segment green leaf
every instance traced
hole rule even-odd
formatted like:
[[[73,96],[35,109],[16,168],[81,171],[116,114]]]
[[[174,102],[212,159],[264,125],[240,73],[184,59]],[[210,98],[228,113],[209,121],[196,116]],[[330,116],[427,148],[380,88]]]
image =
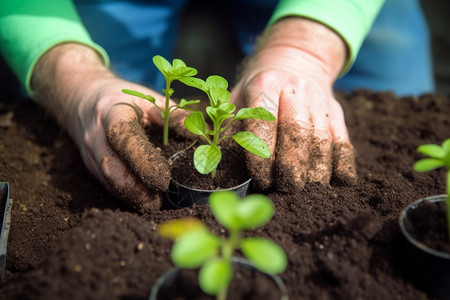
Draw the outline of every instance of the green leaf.
[[[194,134],[202,136],[205,136],[206,130],[206,124],[202,113],[200,112],[193,112],[187,116],[184,122],[186,129],[188,130]]]
[[[186,65],[184,61],[180,59],[173,59],[172,64],[172,65],[174,69],[178,69],[181,68],[186,67]]]
[[[215,170],[221,159],[221,149],[214,145],[201,145],[195,150],[194,155],[194,165],[198,172],[202,174],[208,174]]]
[[[227,119],[233,117],[234,115],[215,107],[207,106],[206,108],[206,112],[213,122],[219,126]]]
[[[178,266],[182,268],[196,268],[202,265],[206,261],[217,254],[221,240],[207,230],[203,229],[198,230],[194,230],[180,237],[173,246],[171,254],[173,262]]]
[[[443,160],[432,158],[426,158],[416,162],[413,167],[415,171],[420,172],[425,172],[433,170],[443,166],[445,164]]]
[[[197,74],[197,70],[195,68],[189,67],[182,67],[184,68],[180,68],[176,69],[176,73],[178,77],[178,79],[180,79],[184,77],[188,77],[193,76]]]
[[[205,92],[206,94],[208,91],[208,87],[205,81],[201,79],[193,77],[183,77],[178,80],[188,86],[190,86],[201,90]]]
[[[181,102],[177,105],[181,108],[185,108],[187,106],[196,104],[201,102],[201,100],[187,100],[183,98],[179,101]]]
[[[231,113],[230,114],[234,112],[236,108],[236,106],[234,104],[230,103],[223,103],[217,107],[219,108],[219,109],[227,113]]]
[[[235,119],[237,120],[244,119],[258,119],[270,121],[275,121],[276,119],[274,115],[265,109],[260,107],[257,107],[253,108],[244,108],[240,109],[236,115]]]
[[[259,194],[251,194],[242,199],[239,203],[236,210],[236,214],[240,221],[240,229],[253,229],[262,226],[270,221],[274,213],[274,208],[272,202],[266,196]]]
[[[446,153],[446,152],[443,147],[433,144],[426,144],[418,147],[417,151],[432,158],[434,158],[441,159],[445,157]]]
[[[173,68],[169,61],[168,61],[163,57],[159,55],[155,55],[153,58],[153,62],[158,69],[162,74],[166,76],[171,74],[173,70]]]
[[[155,98],[149,95],[146,95],[140,92],[133,90],[126,89],[122,89],[122,92],[130,95],[137,96],[137,97],[145,99],[153,103],[155,103]]]
[[[209,94],[210,92],[211,99],[213,103],[211,103],[211,106],[216,107],[220,106],[223,103],[229,102],[231,98],[231,94],[228,90],[221,88],[212,88],[214,89],[210,89]]]
[[[212,75],[207,78],[206,81],[207,84],[210,89],[217,88],[227,89],[228,87],[228,83],[226,79],[220,76],[216,75]]]
[[[199,283],[202,290],[207,294],[211,295],[215,295],[219,293],[222,289],[227,288],[232,278],[233,274],[233,270],[231,264],[227,261],[223,259],[214,259],[206,262],[204,266],[200,269],[199,278]]]
[[[450,138],[448,139],[446,139],[442,144],[442,148],[448,153],[450,153]]]
[[[212,193],[209,198],[209,202],[210,208],[216,220],[223,226],[228,229],[240,229],[240,223],[239,219],[236,214],[237,207],[239,202],[239,198],[235,192],[229,191],[221,191]]]
[[[248,151],[258,156],[265,158],[269,158],[270,156],[270,150],[266,143],[253,133],[247,131],[244,131],[233,134],[233,139],[241,146]]]
[[[252,262],[255,267],[264,272],[270,274],[275,274],[283,272],[287,266],[287,258],[285,253],[281,247],[273,241],[262,238],[254,237],[252,238],[247,238],[241,241],[241,249],[245,256]]]

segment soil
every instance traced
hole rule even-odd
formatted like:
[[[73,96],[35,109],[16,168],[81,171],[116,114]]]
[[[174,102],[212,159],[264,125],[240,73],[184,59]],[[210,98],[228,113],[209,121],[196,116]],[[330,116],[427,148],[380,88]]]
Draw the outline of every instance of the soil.
[[[430,299],[412,280],[404,267],[404,247],[397,221],[398,215],[403,208],[417,199],[432,195],[441,194],[446,190],[444,169],[421,174],[412,171],[412,164],[422,157],[415,149],[422,143],[439,143],[450,136],[450,96],[425,95],[419,98],[397,98],[394,94],[360,91],[338,97],[344,109],[351,139],[357,153],[358,182],[354,187],[337,183],[327,186],[316,183],[307,184],[301,192],[293,194],[270,190],[267,194],[274,203],[276,211],[272,222],[260,229],[246,233],[273,239],[284,248],[288,256],[288,269],[280,275],[288,288],[290,299]],[[14,200],[8,247],[5,282],[0,286],[0,299],[146,299],[156,279],[173,266],[170,259],[171,242],[158,236],[156,229],[161,222],[174,218],[190,216],[201,218],[218,234],[226,234],[214,220],[206,204],[180,209],[162,209],[143,214],[137,213],[108,194],[86,169],[73,142],[37,105],[28,101],[13,104],[0,104],[0,180],[10,182],[10,197]]]

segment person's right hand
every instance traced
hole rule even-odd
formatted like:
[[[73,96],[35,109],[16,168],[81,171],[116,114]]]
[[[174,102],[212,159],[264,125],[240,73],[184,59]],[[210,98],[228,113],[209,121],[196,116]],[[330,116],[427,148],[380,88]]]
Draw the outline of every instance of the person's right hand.
[[[232,94],[233,100],[238,106],[253,107],[264,107],[277,117],[276,123],[257,120],[246,120],[245,125],[246,129],[261,137],[269,146],[272,156],[267,160],[251,154],[247,155],[247,166],[256,186],[261,189],[266,189],[275,183],[278,190],[289,192],[303,188],[307,182],[320,182],[328,186],[332,178],[349,185],[356,182],[355,154],[347,132],[342,108],[333,96],[332,86],[344,63],[346,51],[344,43],[337,34],[325,26],[314,21],[293,17],[280,20],[270,28],[264,37],[261,46],[251,58]]]
[[[160,191],[167,190],[171,177],[168,162],[150,142],[144,130],[145,126],[162,126],[162,120],[159,112],[153,104],[145,100],[122,93],[122,89],[132,89],[154,96],[160,106],[164,107],[164,98],[153,90],[121,79],[112,74],[102,63],[96,53],[92,49],[76,44],[63,44],[51,50],[39,61],[33,74],[32,86],[41,104],[55,116],[58,121],[69,133],[79,147],[84,163],[93,175],[113,194],[141,212],[159,208],[161,200]],[[179,124],[184,112],[177,111],[172,115],[171,122]]]

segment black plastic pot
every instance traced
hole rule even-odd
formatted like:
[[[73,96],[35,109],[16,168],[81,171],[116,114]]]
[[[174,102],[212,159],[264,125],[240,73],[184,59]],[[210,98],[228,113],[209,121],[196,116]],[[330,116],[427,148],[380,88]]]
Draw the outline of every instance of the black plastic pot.
[[[11,221],[11,213],[12,199],[9,199],[9,184],[6,182],[0,182],[0,192],[1,190],[0,197],[0,235],[0,284],[4,279],[5,274],[6,258],[7,244],[9,232]]]
[[[248,180],[236,186],[230,188],[217,190],[209,190],[197,189],[180,183],[173,179],[172,178],[169,190],[164,193],[165,199],[165,203],[174,208],[180,208],[192,206],[194,204],[208,204],[208,199],[211,193],[221,191],[233,191],[242,198],[248,194],[250,187],[251,179],[249,178]],[[179,156],[181,154],[175,154],[171,160],[175,161]]]
[[[412,211],[420,208],[419,206],[422,202],[427,201],[436,205],[446,200],[447,195],[438,195],[417,200],[402,211],[399,218],[399,225],[405,241],[405,249],[406,255],[405,267],[408,268],[408,273],[418,286],[425,290],[429,296],[437,299],[444,300],[450,299],[450,254],[445,252],[441,252],[431,248],[421,241],[414,239],[408,230],[405,223]],[[436,217],[430,215],[429,218]]]
[[[189,282],[190,283],[186,282],[182,284],[176,284],[177,279],[182,269],[177,267],[173,267],[159,278],[153,287],[149,296],[149,300],[162,300],[164,296],[160,297],[163,292],[163,289],[174,289],[176,290],[182,288],[181,286],[187,284],[195,285],[197,290],[201,293],[200,287],[199,287],[197,282],[193,283]],[[240,258],[234,257],[231,259],[235,269],[238,268],[242,268],[247,271],[250,270],[254,272],[259,272],[272,281],[274,286],[276,287],[280,296],[279,299],[282,300],[288,300],[289,298],[287,288],[282,280],[279,276],[263,273],[257,270],[252,265],[248,260]],[[232,291],[229,291],[228,299],[233,299]],[[194,295],[185,295],[186,299]]]
[[[245,182],[237,186],[226,189],[216,190],[205,190],[192,188],[179,183],[172,179],[171,186],[168,192],[165,192],[165,199],[172,207],[179,208],[188,207],[194,204],[208,204],[208,199],[211,193],[221,191],[234,191],[239,197],[243,197],[247,195],[249,190],[251,179],[249,179]]]

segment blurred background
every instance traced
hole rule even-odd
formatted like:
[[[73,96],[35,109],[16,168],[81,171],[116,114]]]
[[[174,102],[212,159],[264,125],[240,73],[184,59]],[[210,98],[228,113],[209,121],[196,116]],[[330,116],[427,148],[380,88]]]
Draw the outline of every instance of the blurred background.
[[[213,1],[202,0],[198,1],[191,1],[184,13],[182,26],[177,46],[173,56],[187,60],[189,65],[196,67],[199,71],[199,76],[203,78],[212,74],[217,74],[225,77],[233,86],[238,68],[236,68],[242,57],[236,43],[233,28],[227,25],[227,8],[222,1]],[[420,0],[428,23],[430,31],[436,89],[436,94],[450,95],[450,0]],[[0,101],[10,102],[17,100],[20,96],[18,83],[4,62],[0,58]]]

